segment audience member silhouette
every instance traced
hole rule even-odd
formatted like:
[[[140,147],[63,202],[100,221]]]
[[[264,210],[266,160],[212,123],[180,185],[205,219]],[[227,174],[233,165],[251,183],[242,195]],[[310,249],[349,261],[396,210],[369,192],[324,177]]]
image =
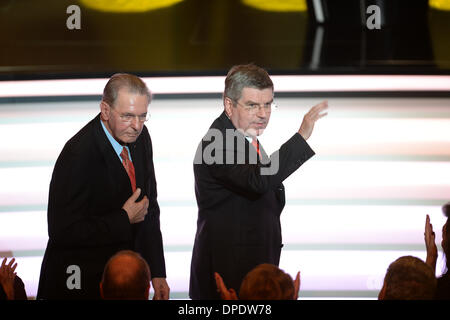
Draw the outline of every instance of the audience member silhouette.
[[[119,252],[109,259],[105,267],[101,283],[100,284],[100,292],[102,299],[109,300],[149,300],[150,281],[151,279],[149,266],[146,262],[138,253],[129,250],[119,251]]]
[[[286,273],[275,265],[265,263],[257,266],[248,273],[244,278],[241,284],[239,292],[239,300],[297,300],[300,286],[300,272],[298,272],[295,281]],[[215,273],[216,284],[219,292],[223,300],[237,300],[238,298],[234,288],[227,289],[221,277],[218,273]]]
[[[436,279],[435,272],[438,253],[432,224],[428,215],[426,216],[425,231],[424,235],[427,254],[426,262],[412,256],[403,256],[391,263],[387,271],[382,288],[378,296],[379,300],[409,300],[450,299],[450,262],[448,258],[450,254],[450,228],[448,228],[450,217],[450,203],[446,203],[441,209],[448,219],[442,228],[442,246],[444,255],[445,269],[441,277]],[[149,266],[146,262],[138,253],[129,250],[125,250],[117,253],[109,259],[105,267],[100,285],[100,291],[102,299],[115,300],[121,299],[142,300],[148,300],[149,296],[151,279]],[[300,286],[300,272],[298,272],[295,281],[286,273],[275,265],[265,263],[259,265],[250,271],[244,278],[240,286],[239,295],[239,300],[297,300]],[[26,300],[27,297],[23,281],[17,276],[15,271],[17,264],[13,257],[7,264],[7,258],[4,258],[0,267],[0,300]],[[222,300],[238,300],[238,295],[233,288],[227,289],[220,274],[214,273],[216,284]]]
[[[24,284],[21,278],[16,274],[15,270],[17,266],[17,263],[15,263],[15,258],[12,258],[8,264],[6,264],[8,258],[4,258],[0,267],[0,300],[27,300],[27,296]]]
[[[444,254],[445,268],[442,275],[437,280],[437,287],[436,292],[435,299],[442,300],[450,300],[450,262],[449,258],[450,252],[450,228],[448,228],[449,223],[450,211],[450,203],[448,203],[442,207],[442,211],[447,218],[447,220],[442,229],[442,240],[441,244]],[[427,253],[426,263],[433,269],[434,273],[436,268],[436,263],[438,255],[437,247],[435,241],[435,234],[429,217],[427,214],[426,218],[425,231],[425,241]]]
[[[379,300],[432,300],[435,294],[437,282],[432,268],[420,259],[412,256],[403,256],[391,263],[385,276],[383,286],[378,296]]]

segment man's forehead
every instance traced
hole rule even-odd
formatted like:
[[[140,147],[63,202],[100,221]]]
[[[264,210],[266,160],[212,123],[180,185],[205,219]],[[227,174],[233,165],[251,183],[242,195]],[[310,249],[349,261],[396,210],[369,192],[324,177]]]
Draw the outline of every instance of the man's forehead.
[[[146,101],[146,105],[147,107],[149,103],[147,95],[134,92],[131,91],[126,88],[123,88],[118,91],[118,95],[116,100],[118,101],[120,105],[127,106],[133,106],[137,104],[137,103],[141,104],[144,101]]]
[[[269,99],[273,98],[273,90],[272,88],[268,88],[262,89],[250,87],[244,87],[242,90],[241,94],[241,98],[246,99]]]

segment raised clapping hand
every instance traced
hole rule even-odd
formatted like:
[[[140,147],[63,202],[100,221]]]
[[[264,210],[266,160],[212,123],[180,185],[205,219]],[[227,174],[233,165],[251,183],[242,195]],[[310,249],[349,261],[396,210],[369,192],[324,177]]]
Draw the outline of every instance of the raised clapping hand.
[[[299,270],[294,281],[294,295],[293,299],[296,300],[298,299],[298,296],[300,288],[301,281],[300,278],[300,272]]]
[[[426,215],[424,238],[427,252],[426,263],[427,264],[435,271],[436,267],[436,263],[438,255],[437,248],[435,241],[435,234],[433,230],[432,224],[430,223],[430,219],[429,215]]]
[[[214,275],[216,283],[217,289],[220,295],[222,300],[238,300],[238,298],[236,292],[233,288],[228,289],[225,284],[221,276],[216,272],[215,271]],[[294,293],[293,300],[297,300],[298,299],[298,295],[300,288],[300,271],[299,271],[296,276],[295,280],[294,281]]]
[[[323,113],[328,107],[328,101],[325,100],[311,108],[308,112],[304,117],[298,133],[306,140],[311,136],[314,126],[316,121],[327,115],[327,112]]]
[[[136,202],[141,193],[141,189],[137,188],[130,198],[126,201],[122,208],[127,212],[129,220],[131,224],[138,223],[144,221],[146,215],[147,215],[149,203],[147,196],[144,196],[142,200],[138,202]]]
[[[3,288],[7,297],[8,300],[14,300],[14,283],[16,274],[15,271],[17,265],[14,258],[10,260],[9,264],[6,264],[7,258],[4,258],[1,265],[0,270],[0,284]]]
[[[215,271],[214,275],[216,283],[217,289],[220,295],[222,300],[238,300],[236,292],[233,288],[227,289],[223,280],[221,276],[216,272]]]

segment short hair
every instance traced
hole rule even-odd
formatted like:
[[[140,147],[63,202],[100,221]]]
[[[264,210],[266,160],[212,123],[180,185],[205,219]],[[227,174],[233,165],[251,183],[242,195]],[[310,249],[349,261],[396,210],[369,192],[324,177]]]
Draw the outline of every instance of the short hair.
[[[384,280],[385,282],[385,294],[384,298],[387,300],[430,300],[434,298],[437,282],[435,275],[431,267],[417,257],[409,256],[403,256],[391,263],[388,269]]]
[[[146,299],[149,285],[151,279],[150,270],[146,261],[138,253],[128,250],[120,251],[110,258],[105,267],[102,278],[103,299],[130,299],[137,300]],[[125,257],[131,258],[132,263],[128,263],[126,264],[118,262],[119,259]]]
[[[253,64],[248,64],[244,65],[237,65],[232,67],[229,71],[226,77],[225,82],[225,88],[223,98],[227,97],[234,101],[238,101],[241,97],[242,91],[245,87],[253,88],[261,90],[269,88],[274,89],[273,83],[268,74],[267,71]]]
[[[448,218],[450,217],[450,202],[446,203],[442,208],[442,210],[445,216]]]
[[[104,89],[102,99],[112,107],[114,107],[117,98],[119,93],[120,89],[126,89],[129,93],[133,93],[141,95],[146,95],[148,103],[151,103],[152,96],[150,91],[143,80],[135,75],[124,73],[116,73],[109,79]]]
[[[295,289],[293,280],[290,275],[285,272],[274,265],[265,263],[267,264],[260,264],[250,271],[244,278],[240,287],[239,295],[239,299],[244,300],[290,300],[294,299]]]

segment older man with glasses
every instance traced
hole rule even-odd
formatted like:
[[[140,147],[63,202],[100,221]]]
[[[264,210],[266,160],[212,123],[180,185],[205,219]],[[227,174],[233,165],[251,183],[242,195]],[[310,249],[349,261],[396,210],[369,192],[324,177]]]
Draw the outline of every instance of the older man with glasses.
[[[144,82],[138,77],[128,74],[115,74],[109,80],[104,89],[99,114],[67,142],[56,162],[50,184],[48,208],[48,227],[49,239],[42,264],[37,299],[100,299],[99,286],[103,270],[108,259],[120,250],[132,250],[138,252],[146,261],[152,271],[152,282],[155,293],[154,299],[169,299],[169,288],[166,281],[165,264],[159,218],[160,212],[157,197],[156,183],[152,155],[152,142],[147,129],[144,124],[148,119],[148,106],[151,100],[151,94]]]
[[[310,136],[316,121],[326,115],[327,101],[314,106],[305,116],[298,131],[273,154],[269,157],[260,144],[257,137],[262,134],[268,124],[274,104],[274,94],[273,83],[265,70],[254,65],[240,65],[232,68],[225,79],[225,90],[223,96],[224,111],[213,123],[200,144],[194,160],[195,190],[198,208],[197,228],[191,264],[190,287],[190,298],[195,299],[219,299],[214,277],[215,271],[221,275],[227,287],[238,289],[245,275],[256,266],[263,263],[278,265],[282,246],[280,220],[280,215],[285,203],[285,192],[282,182],[305,162],[315,154],[306,141]]]

